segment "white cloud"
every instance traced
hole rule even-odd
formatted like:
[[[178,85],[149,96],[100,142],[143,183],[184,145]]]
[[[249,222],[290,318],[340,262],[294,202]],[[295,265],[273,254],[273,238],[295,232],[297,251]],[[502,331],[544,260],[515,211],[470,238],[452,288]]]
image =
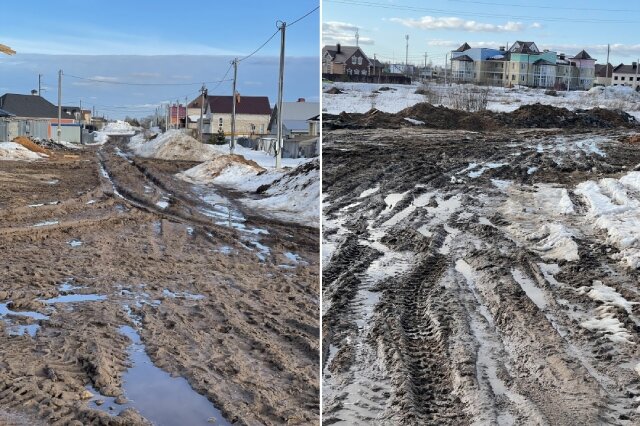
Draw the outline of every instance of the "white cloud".
[[[322,28],[323,44],[335,44],[339,43],[347,45],[355,45],[356,41],[355,34],[358,27],[352,24],[338,21],[327,21],[329,22],[324,22]],[[361,45],[373,45],[374,43],[373,39],[360,34],[358,42]]]
[[[497,24],[483,23],[472,20],[466,20],[456,17],[442,17],[425,16],[415,19],[391,18],[390,21],[402,24],[407,27],[413,28],[430,30],[439,29],[456,30],[470,32],[516,32],[524,29],[524,25],[520,22],[514,22],[510,21],[501,25]]]
[[[536,22],[532,23],[529,27],[529,28],[534,29],[540,29],[542,28],[542,24],[538,23],[539,22]]]
[[[466,41],[457,41],[447,40],[433,39],[426,42],[428,46],[436,47],[451,48],[456,48],[463,44]],[[468,41],[468,44],[473,48],[495,48],[495,49],[506,44],[504,42],[502,43],[494,41]]]

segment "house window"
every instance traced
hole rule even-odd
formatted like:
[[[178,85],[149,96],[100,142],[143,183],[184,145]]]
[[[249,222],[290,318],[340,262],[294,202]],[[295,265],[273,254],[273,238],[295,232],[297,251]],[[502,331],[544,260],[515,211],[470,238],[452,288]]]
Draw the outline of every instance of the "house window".
[[[614,76],[614,80],[618,80],[618,76]]]
[[[358,61],[356,57],[354,55],[352,58],[352,64],[355,65],[356,65]]]
[[[260,134],[264,134],[264,124],[261,124],[260,127]]]
[[[515,80],[515,75],[512,75],[512,80]]]
[[[362,65],[362,57],[358,57],[358,65]]]
[[[218,121],[219,125],[218,123],[218,126],[220,130],[223,128],[223,119],[221,116]]]
[[[524,81],[525,80],[525,76],[523,74],[521,77],[521,81]]]
[[[621,76],[620,80],[623,81],[625,80],[625,77],[623,76]]]

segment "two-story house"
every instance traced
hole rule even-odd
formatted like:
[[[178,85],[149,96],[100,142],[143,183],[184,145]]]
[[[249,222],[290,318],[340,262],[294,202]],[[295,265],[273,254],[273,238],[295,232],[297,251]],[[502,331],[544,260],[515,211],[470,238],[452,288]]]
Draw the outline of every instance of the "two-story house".
[[[620,64],[612,69],[612,78],[611,83],[615,86],[626,86],[631,87],[635,90],[639,90],[640,84],[640,75],[637,62],[632,62],[631,65]]]
[[[236,125],[235,132],[236,136],[245,137],[254,137],[266,135],[271,115],[271,109],[268,97],[264,96],[242,96],[238,95],[236,98]],[[220,129],[227,135],[231,135],[231,122],[233,105],[232,96],[221,96],[209,95],[205,100],[205,105],[206,109],[205,113],[203,133],[208,134],[212,134],[217,133]]]
[[[344,46],[338,44],[334,46],[324,46],[322,52],[322,70],[323,74],[334,74],[359,75],[365,76],[374,74],[374,64],[358,46]]]

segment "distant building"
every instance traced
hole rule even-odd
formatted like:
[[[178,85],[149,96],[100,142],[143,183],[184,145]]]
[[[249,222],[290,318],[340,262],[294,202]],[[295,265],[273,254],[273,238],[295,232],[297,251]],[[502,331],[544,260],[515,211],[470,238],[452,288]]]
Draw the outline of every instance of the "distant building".
[[[359,46],[344,46],[338,44],[334,46],[328,45],[323,47],[322,54],[322,74],[342,74],[360,76],[374,75],[374,64]]]
[[[300,136],[311,136],[311,130],[309,121],[320,114],[320,106],[319,102],[307,102],[302,98],[295,102],[283,102],[282,109],[283,134],[285,138]],[[268,128],[270,135],[277,135],[277,116],[278,112],[277,105],[273,109]]]
[[[472,48],[467,42],[451,53],[451,77],[453,81],[505,86],[520,85],[534,87],[555,87],[559,85],[573,89],[587,89],[593,86],[595,75],[595,60],[587,52],[583,50],[573,57],[567,58],[562,54],[547,50],[540,51],[536,44],[530,41],[516,41],[507,49],[501,46],[497,49],[485,48]]]
[[[634,62],[630,65],[620,64],[612,69],[612,79],[611,83],[615,86],[624,86],[631,87],[635,90],[639,90],[640,84],[640,75],[637,62]],[[0,104],[0,109],[2,106]]]
[[[611,85],[613,72],[613,67],[609,62],[607,65],[599,64],[595,64],[595,79],[594,84],[599,85],[607,86]]]
[[[23,129],[19,131],[19,135],[26,135],[44,138],[52,138],[57,137],[58,113],[58,107],[39,95],[27,95],[7,93],[0,98],[0,108],[11,115],[11,119],[21,121]],[[62,110],[60,123],[63,133],[63,139],[72,142],[80,142],[80,129],[76,122],[76,117],[69,112]],[[41,125],[45,122],[45,126]]]
[[[236,136],[253,137],[266,135],[271,116],[271,108],[267,96],[242,96],[238,95],[236,101]],[[232,100],[232,96],[210,96],[206,98],[205,108],[206,107],[203,132],[209,134],[216,133],[221,129],[227,135],[231,135]]]

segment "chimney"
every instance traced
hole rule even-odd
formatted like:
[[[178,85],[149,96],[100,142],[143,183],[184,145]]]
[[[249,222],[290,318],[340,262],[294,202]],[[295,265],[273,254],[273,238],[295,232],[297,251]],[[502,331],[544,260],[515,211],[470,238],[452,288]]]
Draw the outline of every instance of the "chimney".
[[[637,68],[637,62],[632,62],[632,68],[635,68],[633,69]]]
[[[303,103],[305,102],[305,98],[298,98],[297,102]]]
[[[38,91],[34,89],[32,90],[31,91],[31,95],[35,95],[33,96],[37,95]]]
[[[499,51],[504,52],[506,48],[504,47],[506,46],[500,46],[499,49]]]
[[[560,53],[559,56],[561,60],[565,60],[565,55],[564,53]]]
[[[337,49],[337,53],[341,53],[341,45],[339,43],[336,45]]]

